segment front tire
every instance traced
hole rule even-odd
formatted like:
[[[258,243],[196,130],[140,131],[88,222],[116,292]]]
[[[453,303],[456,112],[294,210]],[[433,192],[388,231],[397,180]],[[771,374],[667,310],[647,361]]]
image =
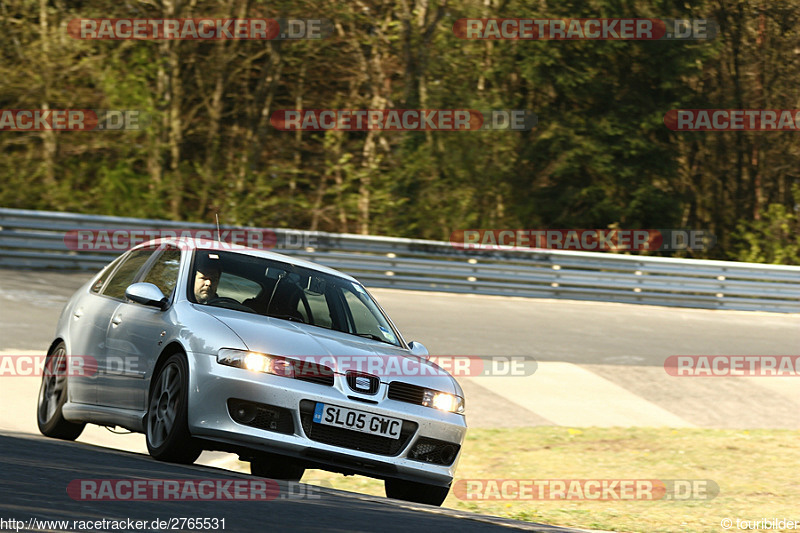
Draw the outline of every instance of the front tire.
[[[396,479],[385,479],[385,492],[387,497],[395,499],[436,506],[441,506],[449,493],[450,487],[444,487],[409,481]]]
[[[157,460],[183,464],[192,464],[202,452],[202,448],[191,436],[188,429],[188,364],[182,352],[171,356],[162,367],[152,384],[148,402],[148,411],[145,424],[146,443],[150,455]]]
[[[64,419],[62,409],[68,398],[67,389],[67,359],[65,342],[60,342],[52,351],[45,360],[37,406],[37,422],[40,432],[47,437],[73,441],[82,433],[86,423],[72,423]]]

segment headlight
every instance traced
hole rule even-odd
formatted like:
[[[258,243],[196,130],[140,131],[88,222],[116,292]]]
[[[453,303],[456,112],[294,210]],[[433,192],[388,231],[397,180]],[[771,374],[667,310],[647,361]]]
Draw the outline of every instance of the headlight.
[[[444,411],[453,412],[463,414],[465,411],[465,406],[464,399],[458,396],[433,390],[426,390],[423,397],[422,406],[431,407]]]
[[[221,364],[249,370],[253,372],[266,373],[291,378],[295,377],[294,367],[291,362],[282,357],[254,352],[230,349],[221,349],[217,355],[217,362]]]

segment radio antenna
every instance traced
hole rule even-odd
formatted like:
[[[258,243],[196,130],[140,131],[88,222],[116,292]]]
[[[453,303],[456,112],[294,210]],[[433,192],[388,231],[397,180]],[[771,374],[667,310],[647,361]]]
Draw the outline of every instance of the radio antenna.
[[[217,238],[218,242],[221,242],[221,239],[219,221],[218,215],[219,214],[215,213],[216,224],[217,232]]]

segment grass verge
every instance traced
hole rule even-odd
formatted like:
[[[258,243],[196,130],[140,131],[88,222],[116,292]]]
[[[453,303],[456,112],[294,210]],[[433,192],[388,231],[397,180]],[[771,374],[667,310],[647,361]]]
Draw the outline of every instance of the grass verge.
[[[711,500],[669,501],[462,501],[451,491],[443,507],[522,520],[589,529],[628,532],[721,532],[720,522],[725,518],[733,519],[736,531],[736,519],[749,520],[782,518],[800,521],[800,479],[796,476],[800,461],[800,431],[782,430],[732,430],[641,428],[591,428],[534,427],[510,429],[469,429],[455,479],[692,479],[713,480],[720,488],[720,494]],[[384,496],[383,482],[358,476],[347,477],[320,471],[306,471],[303,481],[324,480],[339,489]]]

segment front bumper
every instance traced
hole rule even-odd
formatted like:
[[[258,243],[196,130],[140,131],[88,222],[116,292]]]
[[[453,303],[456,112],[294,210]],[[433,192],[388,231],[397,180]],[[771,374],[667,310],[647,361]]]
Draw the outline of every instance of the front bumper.
[[[375,395],[358,394],[349,388],[344,377],[337,374],[331,386],[266,374],[254,373],[243,369],[217,364],[215,355],[189,353],[190,375],[188,422],[190,432],[194,436],[252,450],[272,452],[301,459],[313,467],[380,478],[396,478],[448,487],[454,477],[466,431],[464,416],[387,398],[388,385],[383,382]],[[404,432],[399,441],[387,447],[376,445],[361,446],[361,450],[346,447],[351,443],[365,442],[366,434],[339,428],[335,439],[323,432],[310,431],[308,410],[316,401],[404,420]],[[287,410],[294,423],[285,433],[235,422],[227,406],[230,399],[272,406]],[[458,452],[451,465],[443,465],[412,459],[408,454],[422,437],[458,445]]]

